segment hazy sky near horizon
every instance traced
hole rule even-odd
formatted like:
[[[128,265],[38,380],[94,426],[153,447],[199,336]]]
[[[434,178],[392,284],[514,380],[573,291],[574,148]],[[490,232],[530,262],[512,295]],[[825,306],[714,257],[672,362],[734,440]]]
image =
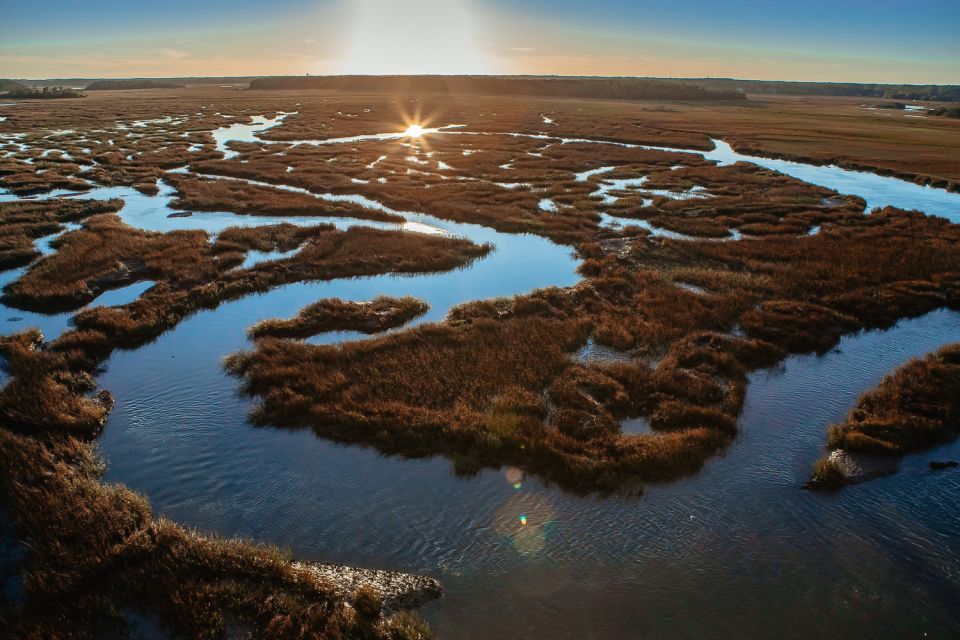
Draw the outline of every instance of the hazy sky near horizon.
[[[319,74],[342,73],[494,73],[665,76],[709,76],[767,79],[960,84],[960,0],[748,0],[739,2],[618,0],[329,0],[169,0],[153,3],[106,0],[0,0],[0,77],[23,78]]]

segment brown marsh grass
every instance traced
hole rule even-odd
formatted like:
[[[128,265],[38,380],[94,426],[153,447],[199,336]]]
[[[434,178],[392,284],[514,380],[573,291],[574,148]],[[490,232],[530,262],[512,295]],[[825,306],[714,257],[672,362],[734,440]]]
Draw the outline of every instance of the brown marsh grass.
[[[813,467],[810,480],[806,486],[813,488],[831,490],[840,489],[847,481],[843,466],[838,462],[828,456],[824,456],[815,461]]]
[[[176,231],[167,234],[137,230],[127,225],[114,215],[100,215],[87,219],[83,231],[70,234],[58,241],[56,253],[37,263],[21,278],[5,288],[4,299],[10,304],[33,309],[67,309],[76,308],[92,300],[104,290],[144,279],[157,279],[171,282],[176,286],[192,281],[208,281],[216,277],[221,269],[210,250],[207,233],[202,231]]]
[[[79,221],[98,214],[117,212],[122,206],[121,200],[100,201],[81,201],[62,199],[52,199],[44,201],[28,201],[0,203],[0,271],[28,264],[40,255],[33,244],[36,239],[57,233],[64,230],[62,223]]]
[[[454,309],[445,322],[369,340],[330,347],[262,339],[253,351],[229,358],[227,368],[244,380],[244,391],[261,399],[253,419],[260,424],[311,428],[324,437],[371,444],[384,451],[406,455],[448,454],[462,471],[511,463],[576,491],[618,491],[632,482],[669,479],[692,471],[734,438],[749,371],[774,364],[789,352],[825,351],[844,334],[959,302],[960,233],[945,220],[889,209],[866,218],[837,214],[834,226],[816,235],[779,236],[729,243],[658,241],[642,235],[628,240],[626,253],[607,254],[603,243],[582,246],[584,283],[570,290],[547,290],[509,300],[478,302]],[[582,363],[570,356],[590,338],[633,357],[622,364]],[[639,415],[649,416],[656,435],[631,437],[620,433],[619,420]],[[704,294],[677,287],[677,281],[704,286]]]
[[[274,319],[262,321],[249,328],[248,335],[253,338],[273,337],[280,338],[303,338],[329,331],[356,331],[369,334],[379,333],[404,324],[426,312],[430,308],[425,302],[411,297],[395,298],[380,296],[366,302],[354,302],[337,299],[325,299],[304,307],[294,318],[283,320]]]
[[[4,297],[9,303],[25,308],[47,310],[76,308],[95,298],[103,290],[146,279],[160,281],[175,291],[188,292],[205,303],[266,289],[277,284],[312,279],[326,279],[388,272],[405,273],[447,270],[458,267],[489,251],[463,240],[357,227],[338,232],[331,224],[308,227],[277,225],[247,230],[239,229],[224,231],[212,246],[205,231],[148,232],[130,227],[113,215],[99,215],[86,220],[83,229],[58,240],[57,252],[32,266],[25,275],[5,288]],[[244,249],[277,250],[294,248],[305,242],[303,249],[286,260],[263,263],[250,270],[233,270]]]
[[[146,613],[177,637],[224,637],[237,633],[274,638],[365,638],[383,640],[424,638],[425,625],[406,615],[395,621],[382,618],[378,607],[350,607],[336,586],[322,581],[306,568],[300,568],[279,550],[243,541],[209,537],[185,530],[162,518],[153,518],[147,499],[123,487],[101,482],[102,466],[89,443],[70,437],[26,437],[0,428],[0,495],[18,538],[28,549],[22,568],[23,579],[13,605],[0,610],[6,637],[63,637],[98,638],[125,635],[130,612]],[[411,627],[420,634],[409,635]]]
[[[52,637],[67,627],[75,637],[101,637],[125,634],[128,612],[148,612],[166,629],[184,637],[219,637],[235,631],[277,638],[428,638],[426,625],[409,614],[386,619],[368,602],[359,608],[349,606],[343,593],[295,565],[276,549],[199,535],[152,516],[146,500],[124,488],[102,484],[91,441],[103,426],[113,401],[108,392],[91,395],[96,385],[90,373],[118,346],[134,347],[156,336],[199,308],[291,281],[380,273],[455,268],[488,250],[463,240],[356,228],[341,232],[328,225],[306,229],[290,225],[225,231],[212,246],[204,232],[157,234],[130,229],[110,215],[89,218],[84,228],[64,239],[57,252],[32,268],[25,280],[38,291],[58,280],[79,291],[79,283],[111,275],[119,261],[135,256],[162,281],[136,302],[121,308],[94,307],[77,316],[77,326],[46,347],[36,330],[0,340],[0,352],[10,378],[0,391],[0,497],[17,538],[30,550],[18,569],[24,580],[13,604],[2,603],[4,627],[14,637]],[[304,245],[296,257],[239,271],[214,264],[220,256],[235,256],[252,247],[272,248]],[[189,272],[208,263],[214,276]],[[32,289],[17,289],[24,296]]]
[[[885,377],[878,386],[863,395],[844,421],[829,428],[829,447],[861,452],[899,455],[931,447],[952,439],[960,429],[960,344],[954,344],[921,358],[912,360]]]
[[[239,214],[269,216],[342,216],[391,222],[403,222],[403,217],[379,211],[338,203],[324,202],[310,195],[262,187],[237,181],[200,179],[187,176],[171,175],[164,179],[177,190],[178,198],[171,203],[172,208],[190,211],[228,211]]]

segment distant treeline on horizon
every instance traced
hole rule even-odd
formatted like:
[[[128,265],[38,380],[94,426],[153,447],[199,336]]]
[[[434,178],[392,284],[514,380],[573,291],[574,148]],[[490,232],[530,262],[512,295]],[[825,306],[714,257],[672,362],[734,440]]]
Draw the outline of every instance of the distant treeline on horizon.
[[[74,88],[52,85],[40,87],[31,87],[21,83],[2,79],[0,79],[0,95],[8,99],[48,99],[71,98],[81,98],[86,96],[79,90]]]
[[[584,98],[691,100],[746,100],[745,94],[733,90],[711,89],[689,84],[644,78],[570,77],[537,76],[291,76],[262,78],[250,81],[250,90],[286,89],[307,89],[399,93],[435,92],[442,93],[579,97]]]
[[[744,80],[717,78],[669,79],[669,81],[689,83],[708,89],[717,90],[730,90],[753,94],[810,95],[864,97],[916,100],[945,101],[960,101],[960,85],[913,85],[815,82]]]
[[[166,80],[148,79],[110,79],[93,81],[86,86],[86,90],[112,90],[135,89],[160,89],[183,88],[184,84]]]
[[[414,90],[437,91],[482,91],[496,94],[507,93],[506,86],[519,95],[562,95],[574,97],[602,97],[643,99],[742,100],[741,94],[845,96],[854,97],[960,102],[960,85],[925,85],[749,80],[726,78],[677,78],[562,76],[273,76],[267,77],[245,76],[241,77],[197,77],[113,79],[71,78],[14,81],[20,84],[33,87],[54,86],[84,87],[94,89],[170,88],[186,85],[222,84],[249,84],[251,89],[308,88],[369,91],[389,91],[404,85]]]

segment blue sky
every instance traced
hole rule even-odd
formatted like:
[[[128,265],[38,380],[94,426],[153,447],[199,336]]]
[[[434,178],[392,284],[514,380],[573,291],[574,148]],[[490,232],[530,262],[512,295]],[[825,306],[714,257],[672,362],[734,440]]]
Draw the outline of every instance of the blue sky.
[[[726,76],[755,78],[877,82],[960,83],[960,0],[818,0],[721,2],[702,0],[675,2],[636,0],[289,0],[169,0],[162,3],[121,2],[104,0],[0,0],[0,77],[240,75],[356,72],[365,73],[532,73],[675,76]]]

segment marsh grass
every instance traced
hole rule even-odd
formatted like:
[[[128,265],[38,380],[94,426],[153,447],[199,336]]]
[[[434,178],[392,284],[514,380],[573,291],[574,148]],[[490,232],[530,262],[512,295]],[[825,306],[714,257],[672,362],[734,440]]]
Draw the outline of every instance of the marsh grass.
[[[807,485],[812,488],[825,489],[837,489],[843,486],[846,482],[846,478],[844,470],[841,464],[826,455],[814,462],[810,481]]]
[[[2,611],[5,630],[17,637],[57,637],[68,627],[74,636],[95,638],[125,634],[125,611],[146,611],[156,616],[164,628],[184,637],[219,637],[237,631],[276,638],[390,638],[429,637],[426,625],[410,615],[384,619],[361,605],[362,612],[347,604],[346,595],[295,566],[275,549],[199,535],[152,516],[146,500],[122,487],[103,484],[91,442],[105,422],[113,400],[106,391],[91,395],[96,386],[91,375],[116,347],[135,347],[155,338],[195,311],[288,282],[390,272],[446,270],[460,266],[490,250],[462,240],[358,228],[342,232],[328,225],[306,228],[284,225],[223,231],[212,245],[204,232],[147,233],[128,227],[110,214],[87,218],[84,228],[59,240],[56,253],[36,263],[11,289],[18,302],[43,308],[81,304],[96,287],[154,274],[159,283],[129,306],[87,308],[75,318],[76,326],[47,346],[36,329],[0,340],[0,352],[10,379],[0,391],[0,496],[17,536],[31,550],[20,568],[24,587],[9,609]],[[303,246],[296,256],[243,270],[233,269],[248,249],[274,250]],[[402,301],[393,314],[422,309],[417,301]]]
[[[369,334],[379,333],[391,328],[398,327],[423,314],[430,308],[428,304],[412,297],[394,298],[380,296],[368,302],[352,302],[335,299],[326,299],[304,307],[295,318],[284,320],[264,320],[249,328],[248,335],[253,338],[260,338],[268,336],[280,338],[303,338],[329,331],[356,331]]]
[[[828,433],[830,447],[862,452],[899,455],[932,447],[954,438],[960,429],[960,344],[954,344],[921,358],[911,360],[884,378],[878,386],[864,394],[844,422],[831,426]]]
[[[251,351],[228,358],[227,369],[244,380],[244,391],[261,400],[252,417],[256,423],[313,430],[326,438],[370,444],[386,452],[412,456],[446,453],[460,472],[473,472],[486,466],[515,465],[575,491],[618,491],[634,482],[666,480],[691,472],[734,439],[749,371],[775,364],[787,354],[829,350],[841,336],[866,327],[883,326],[905,315],[915,315],[958,301],[959,233],[945,221],[890,209],[857,219],[840,212],[834,228],[813,236],[776,236],[732,243],[653,242],[646,235],[629,238],[613,253],[606,241],[581,245],[583,283],[567,291],[550,289],[511,299],[473,302],[452,310],[445,322],[337,347],[308,345],[264,338]],[[589,338],[633,356],[635,360],[619,364],[581,363],[570,357]],[[639,415],[648,416],[655,435],[637,437],[620,433],[619,420]],[[707,289],[702,295],[676,286],[677,274]]]
[[[470,243],[410,234],[359,233],[360,237],[326,228],[328,243],[308,248],[298,276],[270,277],[290,270],[266,264],[257,274],[232,274],[211,290],[208,283],[183,289],[172,268],[165,281],[135,303],[119,309],[92,308],[80,316],[77,326],[44,350],[37,330],[0,340],[0,350],[11,379],[0,391],[0,490],[17,536],[31,550],[22,566],[23,588],[11,609],[3,611],[4,628],[17,637],[53,637],[66,627],[77,637],[105,637],[124,633],[124,611],[150,611],[167,629],[186,637],[218,637],[239,629],[278,638],[387,638],[424,637],[426,626],[407,614],[395,622],[372,615],[372,607],[351,608],[333,585],[319,582],[275,549],[198,535],[151,516],[147,500],[121,487],[101,483],[100,465],[92,453],[91,438],[101,429],[113,401],[105,391],[91,397],[95,385],[89,373],[117,346],[143,344],[198,307],[291,277],[303,277],[311,268],[318,277],[333,277],[339,273],[378,272],[394,267],[427,268],[436,262],[447,269],[481,250]],[[292,229],[279,228],[260,233],[238,232],[224,237],[222,249],[266,242],[277,244],[302,241]],[[129,243],[170,241],[125,230],[125,236],[102,250],[114,256]],[[69,265],[83,274],[97,274],[96,258],[82,267],[63,249],[51,258],[55,266]],[[97,236],[98,221],[77,235]],[[116,231],[114,222],[105,221],[106,228]]]
[[[394,621],[380,619],[373,606],[349,607],[334,585],[322,581],[307,569],[297,567],[279,550],[243,541],[208,537],[183,529],[162,518],[153,518],[146,499],[120,486],[101,483],[102,467],[88,443],[71,437],[31,438],[0,429],[0,494],[11,515],[16,534],[28,547],[17,604],[1,612],[7,637],[62,637],[63,629],[70,629],[70,636],[95,638],[123,635],[127,629],[123,611],[153,612],[164,628],[180,637],[222,637],[239,631],[275,638],[406,638],[404,629],[427,629],[408,615]],[[376,600],[376,594],[369,594],[364,602]]]
[[[237,181],[214,179],[199,179],[187,176],[169,175],[164,179],[178,191],[178,197],[171,205],[174,209],[192,211],[224,211],[255,216],[343,216],[389,222],[403,222],[403,217],[376,210],[338,203],[324,202],[310,195],[268,188]]]
[[[207,234],[202,231],[178,231],[167,234],[137,230],[125,224],[114,214],[95,216],[86,220],[82,231],[68,235],[58,241],[56,253],[40,261],[19,279],[4,288],[4,300],[11,305],[33,310],[66,310],[79,307],[91,301],[103,291],[146,279],[166,280],[177,284],[214,279],[219,270],[215,257],[210,253]]]
[[[80,221],[91,216],[118,211],[122,206],[122,201],[117,200],[103,201],[82,201],[63,199],[53,199],[42,202],[28,201],[0,203],[0,271],[28,264],[40,255],[34,245],[34,241],[42,237],[52,235],[64,230],[63,223]]]
[[[592,324],[581,308],[588,291],[546,290],[509,300],[480,301],[453,309],[445,323],[424,326],[367,341],[317,347],[266,338],[259,340],[254,351],[229,357],[226,369],[244,379],[244,392],[262,398],[254,416],[256,422],[289,427],[311,426],[319,435],[345,441],[370,443],[387,452],[415,456],[446,452],[462,473],[510,462],[576,491],[617,491],[635,479],[662,480],[693,471],[733,437],[747,370],[756,364],[775,361],[781,353],[771,345],[706,333],[676,344],[654,372],[641,362],[579,365],[569,358],[591,332]],[[620,434],[618,422],[625,417],[653,413],[657,437],[633,437]],[[720,403],[720,408],[701,406],[703,402]]]
[[[130,227],[112,215],[98,215],[86,220],[84,228],[58,241],[57,252],[40,261],[4,289],[4,300],[21,308],[48,311],[79,308],[105,290],[145,279],[160,281],[164,286],[129,310],[146,312],[144,300],[169,303],[176,299],[192,309],[215,306],[217,302],[290,282],[391,272],[402,273],[441,271],[459,267],[490,250],[463,240],[362,228],[337,231],[331,224],[308,227],[281,225],[223,231],[213,245],[204,231],[147,232]],[[247,270],[234,270],[246,250],[288,250],[302,245],[301,251],[285,260],[268,262]],[[81,316],[83,319],[114,312],[104,310]]]

